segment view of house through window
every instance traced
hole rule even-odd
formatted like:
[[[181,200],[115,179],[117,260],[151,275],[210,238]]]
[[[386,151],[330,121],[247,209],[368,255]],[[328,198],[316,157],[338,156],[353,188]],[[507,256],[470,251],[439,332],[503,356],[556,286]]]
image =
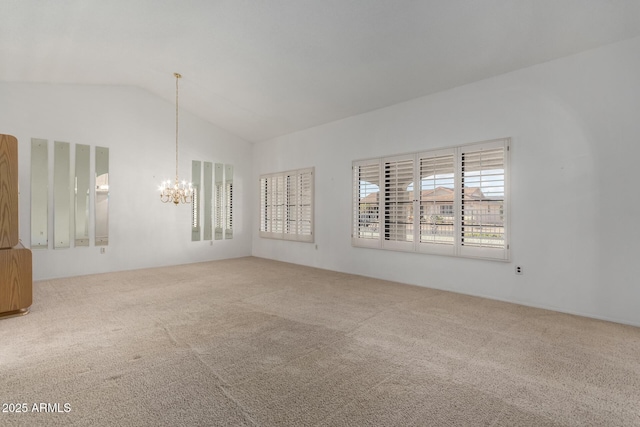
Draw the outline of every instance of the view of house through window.
[[[353,162],[354,201],[353,205],[352,244],[358,246],[506,260],[508,255],[507,233],[508,229],[507,190],[509,139],[500,139],[444,149],[421,152],[407,155],[357,161]]]

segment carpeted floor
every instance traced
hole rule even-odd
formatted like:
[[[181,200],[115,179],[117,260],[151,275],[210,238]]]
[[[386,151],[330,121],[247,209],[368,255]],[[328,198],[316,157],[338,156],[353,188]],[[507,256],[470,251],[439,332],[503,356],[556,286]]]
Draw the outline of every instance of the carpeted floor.
[[[0,320],[0,410],[28,409],[26,413],[0,412],[1,426],[216,426],[221,425],[298,426],[640,426],[640,328],[616,324],[478,298],[254,258],[245,258],[165,268],[158,268],[38,282],[34,284],[34,304],[29,316]]]

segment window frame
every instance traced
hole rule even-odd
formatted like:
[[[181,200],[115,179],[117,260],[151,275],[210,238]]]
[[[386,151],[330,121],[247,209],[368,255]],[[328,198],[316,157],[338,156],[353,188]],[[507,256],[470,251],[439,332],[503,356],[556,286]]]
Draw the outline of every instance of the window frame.
[[[452,202],[454,212],[452,216],[454,217],[453,226],[453,242],[450,244],[439,244],[427,242],[423,242],[419,233],[416,243],[416,251],[422,253],[453,256],[457,255],[456,250],[456,242],[459,230],[457,222],[455,218],[458,210],[458,206],[456,194],[459,184],[457,179],[458,175],[456,167],[456,147],[423,151],[415,154],[417,159],[417,166],[415,182],[420,182],[421,191],[420,192],[419,202],[422,206],[422,159],[440,159],[448,157],[452,157],[452,166],[454,193],[454,198]],[[421,227],[419,220],[417,226]]]
[[[373,159],[354,161],[352,168],[353,189],[352,202],[352,245],[362,247],[381,248],[381,243],[380,234],[382,233],[381,224],[381,216],[384,210],[382,204],[382,198],[379,197],[380,191],[380,183],[382,175],[382,163],[380,158]],[[366,193],[370,189],[368,184],[361,186],[360,182],[371,183],[367,180],[361,180],[362,175],[366,178],[373,178],[378,180],[378,184],[370,183],[379,187],[378,188],[378,196],[375,202],[368,203],[363,202],[367,196],[374,193]],[[374,238],[376,231],[378,234],[378,238]],[[362,209],[368,210],[363,214]],[[373,216],[375,220],[370,220]],[[370,208],[372,213],[368,212]],[[361,237],[361,232],[364,237]]]
[[[314,239],[314,186],[315,168],[312,167],[259,175],[259,191],[260,221],[258,229],[259,237],[313,243]]]
[[[352,161],[352,209],[351,234],[352,246],[462,257],[503,261],[510,261],[510,154],[511,138],[496,139],[405,154]],[[453,205],[453,244],[437,242],[421,241],[421,218],[423,210],[422,190],[423,186],[422,163],[424,159],[444,158],[453,155],[453,202],[448,204]],[[413,184],[413,190],[406,190],[413,199],[412,223],[413,229],[413,242],[405,241],[386,240],[385,231],[388,226],[385,216],[385,200],[389,198],[385,186],[385,167],[387,163],[413,158]],[[501,208],[489,216],[500,215],[501,222],[496,227],[502,232],[495,236],[482,237],[485,225],[481,222],[479,228],[481,232],[480,241],[469,244],[463,240],[469,238],[464,229],[467,218],[463,219],[462,215],[465,198],[465,180],[474,182],[480,179],[480,187],[495,191],[496,196],[484,196],[479,202],[489,205],[498,203]],[[362,190],[361,171],[365,168],[374,172],[377,165],[377,183],[370,183],[378,186],[378,235],[365,236],[361,229],[367,225],[362,219]],[[481,159],[484,153],[498,153],[502,149],[501,168],[484,170],[480,161],[480,169],[470,172],[463,170],[462,160],[467,154]],[[488,176],[487,180],[495,180],[498,189],[504,187],[502,192],[492,189],[482,181],[482,176]],[[434,190],[438,179],[434,176]],[[375,173],[370,176],[376,178]]]
[[[397,186],[403,176],[408,176],[409,174],[406,169],[406,163],[411,162],[411,170],[412,182],[415,182],[415,155],[401,155],[382,158],[381,163],[382,173],[381,180],[384,179],[384,187],[380,186],[385,189],[384,198],[379,197],[380,201],[381,215],[380,237],[382,241],[382,248],[385,249],[405,251],[413,250],[416,239],[416,229],[414,225],[411,239],[402,240],[398,237],[398,233],[402,226],[409,224],[398,221],[398,211],[402,209],[402,206],[410,206],[414,213],[417,205],[416,200],[416,191],[415,184],[412,191],[406,190],[408,199],[405,204],[398,196],[399,192]],[[391,188],[394,183],[395,187],[393,196],[386,191],[387,188]],[[395,212],[396,221],[387,221],[387,218],[392,218]],[[405,238],[411,234],[405,232]],[[392,165],[396,166],[392,170]],[[395,182],[391,179],[395,177]]]

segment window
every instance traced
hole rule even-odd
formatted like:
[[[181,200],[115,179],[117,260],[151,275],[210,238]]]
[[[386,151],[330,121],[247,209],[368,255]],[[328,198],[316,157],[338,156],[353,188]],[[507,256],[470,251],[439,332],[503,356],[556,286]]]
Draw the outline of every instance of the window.
[[[233,235],[233,165],[226,164],[224,167],[224,189],[224,216],[223,220],[224,226],[224,235],[225,239],[230,239]]]
[[[355,163],[353,168],[354,174],[353,180],[355,187],[353,204],[354,208],[353,223],[352,227],[355,234],[353,237],[359,242],[359,246],[374,246],[378,244],[380,240],[380,199],[379,186],[381,173],[379,161],[360,161]]]
[[[453,205],[439,205],[439,214],[443,216],[453,216]]]
[[[454,207],[455,197],[455,152],[451,149],[424,152],[417,155],[419,167],[417,179],[420,190],[418,199],[420,204],[419,232],[418,251],[451,255],[455,255],[455,211]]]
[[[260,176],[260,236],[263,237],[310,242],[314,242],[313,233],[313,204],[314,168],[303,169],[264,175]]]
[[[387,159],[383,162],[384,184],[384,191],[383,206],[384,214],[383,218],[384,232],[383,246],[390,249],[403,249],[410,248],[414,240],[412,222],[412,216],[414,193],[412,184],[413,178],[414,161],[413,156],[403,156]]]
[[[504,215],[499,213],[502,206],[505,202],[505,159],[508,146],[504,147],[499,144],[486,144],[478,150],[471,147],[465,147],[460,150],[461,172],[460,233],[462,253],[473,256],[491,252],[483,249],[495,249],[499,251],[504,249],[506,245],[505,224]]]
[[[353,162],[353,204],[352,245],[357,246],[480,258],[509,260],[508,227],[508,165],[510,138],[405,155],[357,161]]]
[[[225,231],[229,233],[232,229],[233,223],[233,182],[226,182],[226,191],[225,193],[226,197],[225,208],[226,206],[225,213]]]
[[[193,191],[192,202],[192,232],[200,232],[199,220],[199,192],[197,187],[194,187]],[[199,233],[198,235],[199,238]]]

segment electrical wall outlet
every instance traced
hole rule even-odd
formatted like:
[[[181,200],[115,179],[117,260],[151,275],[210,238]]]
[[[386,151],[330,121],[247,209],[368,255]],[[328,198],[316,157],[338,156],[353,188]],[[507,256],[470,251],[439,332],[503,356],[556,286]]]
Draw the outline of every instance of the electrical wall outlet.
[[[107,253],[106,252],[106,248],[102,247],[100,249],[100,253],[103,254]]]
[[[523,275],[523,267],[518,265],[519,266],[515,266],[515,274],[518,275]]]

